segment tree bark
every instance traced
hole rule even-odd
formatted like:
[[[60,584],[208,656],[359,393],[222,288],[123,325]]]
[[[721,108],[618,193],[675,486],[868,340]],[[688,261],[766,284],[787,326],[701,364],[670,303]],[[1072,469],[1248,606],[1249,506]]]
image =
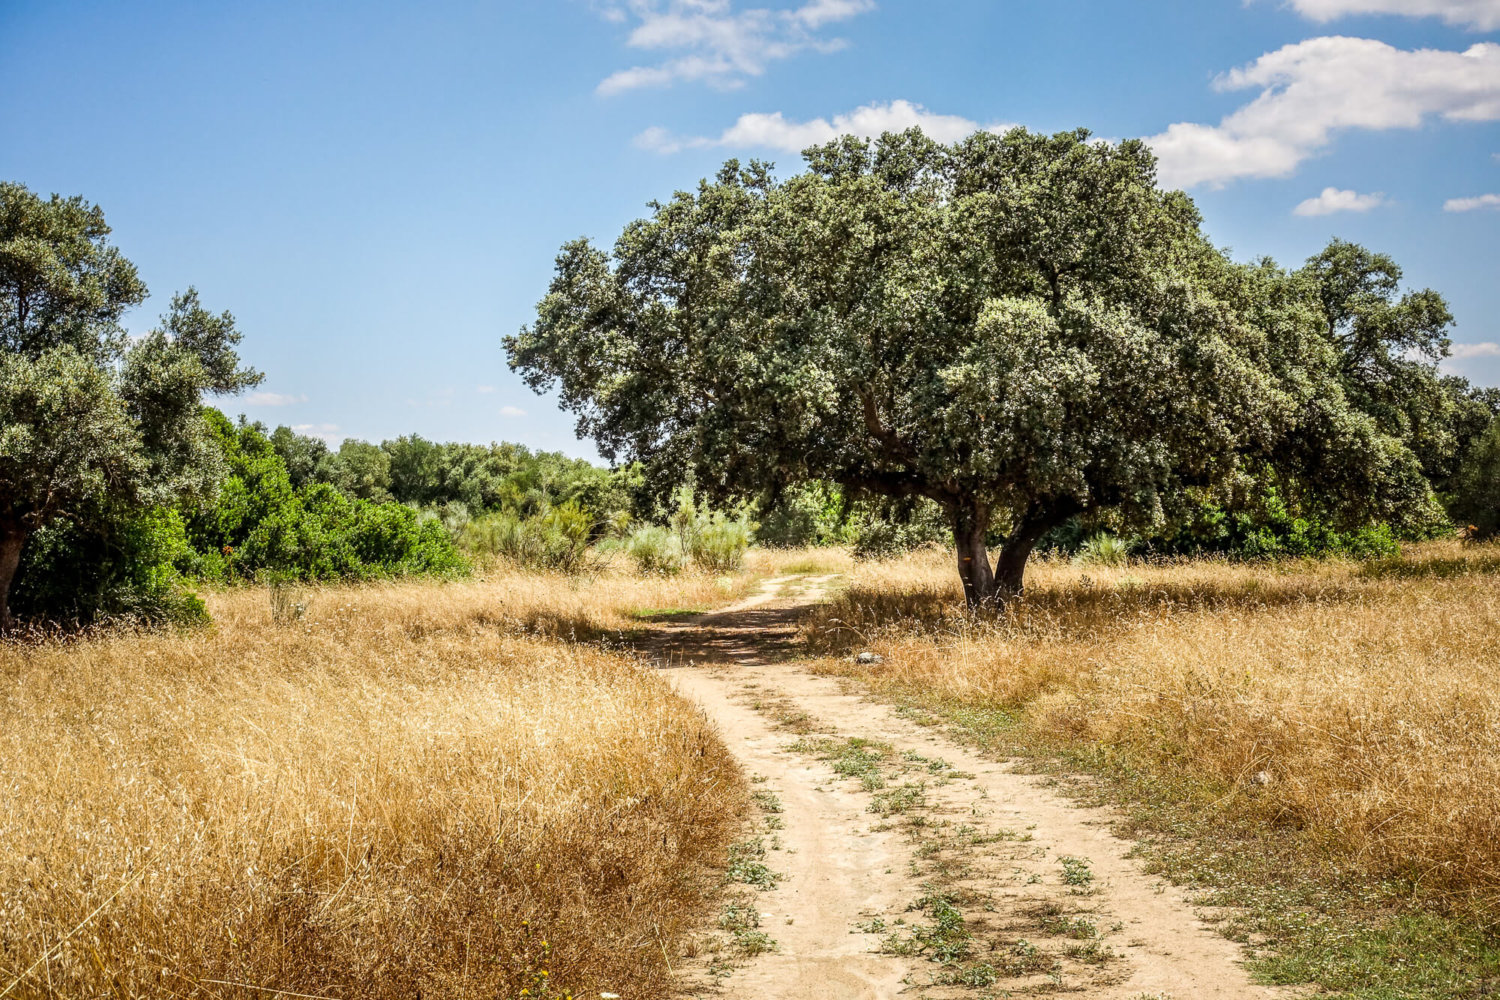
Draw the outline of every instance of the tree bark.
[[[1007,600],[1021,594],[1023,590],[1025,570],[1034,547],[1049,528],[1049,524],[1036,521],[1023,521],[1001,548],[996,569],[996,589],[1000,600]]]
[[[958,568],[968,607],[974,609],[993,601],[996,595],[996,583],[984,539],[990,522],[990,510],[981,504],[960,503],[952,509],[953,532],[957,554]]]
[[[21,553],[28,534],[17,525],[0,526],[0,633],[7,632],[12,628],[13,622],[8,602],[10,592],[19,564]]]

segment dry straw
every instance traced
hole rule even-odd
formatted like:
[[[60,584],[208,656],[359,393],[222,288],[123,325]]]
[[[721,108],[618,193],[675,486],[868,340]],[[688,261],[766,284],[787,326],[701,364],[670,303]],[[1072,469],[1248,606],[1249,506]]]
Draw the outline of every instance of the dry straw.
[[[670,943],[698,913],[745,797],[743,778],[705,720],[637,661],[594,645],[568,645],[547,634],[604,633],[628,624],[631,607],[687,604],[725,592],[713,577],[655,581],[493,574],[482,583],[389,585],[313,591],[301,619],[275,613],[263,587],[212,594],[213,630],[186,634],[119,634],[0,650],[0,991],[9,997],[480,997],[625,992],[634,997],[665,996],[668,977],[659,936]]]
[[[1367,876],[1408,878],[1430,900],[1500,912],[1500,575],[1500,547],[1430,542],[1388,563],[1138,563],[1110,570],[1044,561],[1031,576],[1032,591],[1012,615],[975,619],[956,612],[958,592],[948,557],[929,554],[857,570],[849,591],[808,625],[809,639],[830,653],[867,645],[885,656],[883,666],[864,675],[885,691],[941,697],[952,704],[1019,710],[1031,733],[1062,746],[1108,745],[1134,767],[1202,790],[1213,808],[1246,812],[1267,824],[1296,828]],[[852,671],[847,661],[829,661],[823,670]]]

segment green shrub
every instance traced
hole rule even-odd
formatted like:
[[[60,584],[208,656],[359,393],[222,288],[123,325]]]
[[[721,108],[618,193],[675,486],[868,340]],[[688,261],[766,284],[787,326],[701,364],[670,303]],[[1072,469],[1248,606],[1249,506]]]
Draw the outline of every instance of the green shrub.
[[[521,517],[504,512],[487,515],[470,521],[461,534],[461,545],[470,552],[500,557],[525,568],[577,573],[590,568],[589,543],[593,527],[592,520],[580,506],[571,502],[530,517]]]
[[[35,533],[26,544],[11,607],[21,617],[73,626],[120,619],[148,624],[203,624],[209,619],[202,601],[187,588],[182,568],[194,563],[180,514],[164,507],[131,511],[98,511],[76,522],[57,522]]]
[[[732,572],[740,568],[751,540],[752,529],[747,520],[729,518],[718,512],[711,515],[698,515],[687,535],[688,554],[694,564],[702,569],[713,572]]]
[[[774,502],[761,508],[757,515],[756,543],[772,547],[800,547],[844,544],[855,538],[856,526],[840,486],[830,483],[821,483],[788,488]]]
[[[451,574],[465,571],[466,563],[443,524],[399,503],[358,500],[325,483],[312,482],[300,489],[293,488],[284,459],[254,425],[234,425],[216,411],[208,411],[209,421],[229,469],[216,500],[190,513],[186,532],[193,550],[188,559],[190,573],[225,581],[277,574],[296,580],[363,579],[414,574]]]
[[[677,536],[666,527],[648,526],[638,529],[631,534],[626,543],[626,551],[638,571],[643,574],[675,575],[683,568],[683,553]]]
[[[1125,564],[1129,556],[1130,546],[1128,542],[1112,534],[1101,532],[1092,536],[1083,543],[1075,557],[1075,561],[1082,565],[1117,566]]]
[[[939,505],[927,498],[915,498],[904,501],[867,502],[860,504],[854,519],[854,543],[853,554],[856,559],[878,559],[893,558],[913,550],[933,545],[946,547],[952,545],[952,532],[945,513]]]

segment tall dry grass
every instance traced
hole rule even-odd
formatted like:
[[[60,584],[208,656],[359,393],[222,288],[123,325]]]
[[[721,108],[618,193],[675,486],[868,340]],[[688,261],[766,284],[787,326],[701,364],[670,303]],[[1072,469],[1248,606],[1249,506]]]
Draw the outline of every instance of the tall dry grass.
[[[745,799],[744,779],[704,718],[634,660],[604,649],[545,638],[571,629],[601,631],[630,623],[630,608],[723,594],[714,579],[570,581],[511,573],[463,584],[402,583],[312,591],[302,619],[276,623],[266,591],[250,588],[209,595],[216,626],[203,633],[104,635],[81,641],[0,648],[0,995],[8,997],[430,998],[590,995],[661,996],[668,992],[667,952],[699,912]]]
[[[1315,844],[1371,878],[1398,877],[1423,896],[1500,912],[1500,548],[1431,542],[1387,563],[1312,562],[1264,566],[1199,561],[1102,569],[1045,561],[1031,573],[1029,595],[1009,614],[978,619],[965,614],[949,557],[930,554],[856,569],[848,591],[808,622],[808,639],[826,653],[844,653],[857,644],[885,654],[885,664],[862,673],[877,689],[939,698],[959,707],[997,709],[1019,718],[1025,733],[1060,747],[1104,746],[1132,769],[1157,775],[1170,788],[1198,787],[1205,807],[1270,825],[1299,828]],[[845,659],[828,659],[824,671],[855,672]]]

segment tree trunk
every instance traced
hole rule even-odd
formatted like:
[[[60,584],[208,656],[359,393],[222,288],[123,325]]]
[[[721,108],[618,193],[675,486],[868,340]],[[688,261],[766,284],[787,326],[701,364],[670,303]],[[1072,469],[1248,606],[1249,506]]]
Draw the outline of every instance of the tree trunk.
[[[977,504],[961,504],[952,510],[954,540],[957,552],[958,568],[968,607],[974,609],[994,600],[996,593],[996,583],[984,540],[991,516],[988,508]]]
[[[1001,548],[996,569],[996,590],[1001,601],[1020,595],[1024,586],[1024,576],[1029,557],[1037,543],[1048,529],[1048,525],[1037,522],[1023,522]]]
[[[978,503],[960,503],[951,510],[960,577],[963,583],[967,605],[971,610],[987,604],[1004,604],[1022,593],[1026,566],[1036,545],[1050,528],[1060,522],[1059,517],[1036,514],[1023,518],[1001,548],[996,565],[992,570],[984,540],[990,521],[990,509]]]
[[[8,632],[13,624],[8,602],[11,587],[18,568],[21,554],[27,535],[25,531],[17,525],[0,526],[0,632]]]

